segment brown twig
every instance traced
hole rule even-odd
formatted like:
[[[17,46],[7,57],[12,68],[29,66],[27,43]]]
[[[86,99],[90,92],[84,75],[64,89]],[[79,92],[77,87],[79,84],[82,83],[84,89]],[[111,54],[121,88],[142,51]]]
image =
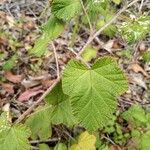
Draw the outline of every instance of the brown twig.
[[[77,58],[79,58],[84,51],[85,49],[95,38],[96,37],[104,30],[119,17],[122,12],[123,14],[124,10],[125,12],[127,8],[130,7],[138,1],[140,0],[135,0],[133,1],[126,6],[121,9],[123,10],[121,10],[107,23],[99,30],[91,37],[90,36],[88,40],[82,49],[81,50],[76,57]],[[21,115],[15,122],[16,123],[20,123],[23,119],[24,121],[24,118],[32,112],[36,106],[38,106],[41,101],[45,98],[48,93],[52,91],[52,90],[57,84],[60,80],[60,78],[61,77],[57,78],[54,82],[43,94],[36,102]]]
[[[59,67],[58,58],[56,50],[56,48],[53,42],[51,42],[51,44],[53,48],[55,58],[57,71],[57,78],[60,78],[60,72]]]

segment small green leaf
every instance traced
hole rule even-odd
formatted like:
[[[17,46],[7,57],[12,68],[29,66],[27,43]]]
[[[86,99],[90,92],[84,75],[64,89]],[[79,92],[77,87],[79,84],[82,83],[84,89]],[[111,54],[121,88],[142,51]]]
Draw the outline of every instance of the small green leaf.
[[[137,105],[134,105],[130,107],[128,111],[125,111],[122,115],[124,119],[132,123],[132,122],[134,123],[138,122],[137,123],[139,122],[142,123],[146,123],[147,121],[146,114],[144,110],[141,106]]]
[[[95,136],[90,134],[86,131],[84,132],[79,136],[78,143],[71,146],[69,150],[95,150],[96,149],[95,145],[96,141],[96,137]]]
[[[82,55],[83,59],[87,62],[92,60],[92,59],[96,57],[97,53],[97,49],[93,48],[91,47],[93,46],[88,46],[85,50]]]
[[[3,70],[10,70],[16,65],[17,61],[18,58],[16,54],[14,55],[9,59],[7,60],[3,66]]]
[[[113,114],[116,109],[116,102],[115,98],[126,91],[128,86],[127,81],[123,73],[119,67],[118,66],[115,60],[110,57],[105,57],[100,59],[93,65],[91,69],[87,68],[86,66],[75,60],[70,61],[66,67],[63,74],[62,85],[64,93],[65,93],[70,96],[71,105],[74,112],[74,114],[82,125],[86,128],[93,131],[99,128],[101,128],[107,124],[107,123],[113,115]]]
[[[121,0],[112,0],[115,4],[119,5],[121,2]]]
[[[31,137],[33,138],[31,139],[37,139],[39,137],[41,139],[46,139],[50,137],[51,137],[52,132],[51,129],[51,117],[50,119],[51,111],[51,106],[45,106],[41,108],[38,108],[36,112],[29,116],[29,117],[26,121],[26,125],[31,129],[32,133]]]
[[[48,47],[48,42],[51,41],[47,38],[46,34],[44,34],[38,39],[37,40],[35,43],[34,47],[33,48],[29,50],[29,54],[32,55],[37,56],[35,57],[40,57],[45,54],[45,52],[48,50],[47,45]]]
[[[79,13],[81,9],[80,0],[53,0],[52,5],[52,14],[59,19],[63,19],[65,21],[69,20],[77,15],[79,14],[77,13]]]
[[[76,120],[72,113],[71,105],[69,99],[69,97],[63,93],[62,88],[62,86],[60,82],[50,93],[46,98],[46,102],[51,105],[52,105],[51,111],[52,109],[51,118],[53,124],[58,124],[63,123],[69,126],[73,126],[76,122]]]
[[[60,20],[53,16],[51,16],[47,22],[48,23],[45,23],[42,27],[44,34],[47,34],[44,36],[47,36],[47,38],[52,40],[58,37],[64,30],[64,25],[66,24],[62,23],[64,22]]]
[[[148,131],[142,135],[141,144],[141,150],[148,150],[150,146],[150,131]]]
[[[54,150],[67,150],[67,146],[63,143],[59,143],[55,146]]]
[[[61,34],[64,29],[64,23],[58,19],[52,16],[51,16],[45,25],[43,25],[43,32],[42,36],[38,39],[37,40],[35,43],[34,47],[30,50],[29,49],[29,54],[32,55],[39,57],[42,57],[40,56],[44,55],[47,50],[48,43],[52,40],[56,38]]]
[[[46,144],[39,144],[39,150],[50,150],[49,146]]]
[[[144,52],[143,56],[142,56],[144,61],[149,62],[150,62],[150,51],[146,51],[148,52]]]

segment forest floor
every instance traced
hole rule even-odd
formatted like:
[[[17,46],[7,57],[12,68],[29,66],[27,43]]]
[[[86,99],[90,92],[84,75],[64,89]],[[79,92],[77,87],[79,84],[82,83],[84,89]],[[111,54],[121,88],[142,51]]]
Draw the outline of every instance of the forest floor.
[[[30,57],[28,54],[28,50],[32,48],[37,38],[41,35],[40,26],[47,20],[51,13],[47,10],[48,0],[1,0],[0,3],[0,109],[4,110],[7,106],[12,113],[15,121],[22,113],[33,105],[40,97],[53,83],[57,77],[57,67],[51,44],[49,45],[48,50],[45,55],[39,58],[35,57]],[[148,36],[144,39],[136,43],[128,50],[126,44],[119,36],[109,37],[103,35],[99,35],[98,40],[93,40],[92,44],[95,49],[97,49],[97,53],[96,58],[93,59],[92,62],[97,58],[108,55],[116,58],[120,66],[127,76],[129,82],[129,86],[128,90],[125,94],[118,98],[118,108],[122,111],[126,111],[132,104],[139,104],[144,107],[150,107],[150,62],[145,62],[142,57],[144,51],[150,50],[150,37]],[[70,29],[66,29],[64,33],[58,38],[54,42],[57,53],[59,67],[61,71],[70,59],[74,57],[74,54],[68,48],[70,36],[71,36]],[[75,51],[77,52],[83,47],[89,36],[88,30],[83,28],[79,32],[75,44]],[[135,5],[129,10],[135,13],[138,11],[146,11],[150,9],[149,1],[145,1],[142,5],[142,10],[139,9],[141,3]],[[9,64],[12,69],[8,70],[3,69],[4,64],[13,56],[17,55],[17,58]]]

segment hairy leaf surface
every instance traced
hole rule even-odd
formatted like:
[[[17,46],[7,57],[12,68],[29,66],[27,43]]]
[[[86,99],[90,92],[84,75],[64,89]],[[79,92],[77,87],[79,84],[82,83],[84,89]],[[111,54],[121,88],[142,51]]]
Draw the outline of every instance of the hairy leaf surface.
[[[0,118],[0,150],[28,150],[30,149],[30,145],[29,144],[28,139],[30,135],[30,130],[25,126],[21,124],[11,126],[11,125],[7,120],[7,116],[3,113]]]
[[[53,16],[51,16],[45,25],[43,25],[43,31],[42,29],[43,33],[42,36],[38,39],[37,40],[35,43],[34,47],[29,51],[30,54],[38,57],[42,56],[46,51],[47,50],[48,42],[49,42],[54,39],[58,37],[62,32],[64,29],[64,23],[58,19]]]
[[[51,105],[52,105],[51,111],[52,109],[51,118],[53,124],[58,124],[63,123],[69,126],[75,125],[74,124],[76,121],[75,117],[73,115],[70,102],[69,99],[69,97],[63,93],[62,88],[62,86],[60,82],[50,93],[46,98],[46,102]]]
[[[52,134],[51,127],[51,116],[50,118],[51,112],[51,106],[45,106],[41,108],[37,108],[39,109],[29,117],[26,121],[27,126],[30,127],[30,128],[32,132],[32,139],[37,139],[39,137],[41,139],[46,139],[50,137],[51,137],[51,132]]]
[[[115,60],[110,57],[104,57],[100,59],[91,67],[93,68],[89,69],[85,66],[79,62],[75,60],[70,61],[64,71],[62,82],[63,89],[66,94],[70,96],[70,99],[74,113],[75,115],[83,126],[90,130],[95,130],[104,126],[111,117],[114,112],[116,108],[116,97],[123,93],[127,90],[128,85],[124,75],[120,68],[118,66]]]
[[[80,12],[81,7],[80,4],[80,0],[54,0],[52,3],[52,12],[57,18],[62,19],[65,21],[69,20]]]

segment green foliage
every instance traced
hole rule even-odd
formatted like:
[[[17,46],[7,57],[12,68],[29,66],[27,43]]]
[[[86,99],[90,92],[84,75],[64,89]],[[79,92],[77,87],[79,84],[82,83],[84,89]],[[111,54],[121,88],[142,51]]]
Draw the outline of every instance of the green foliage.
[[[112,0],[115,4],[119,5],[121,2],[121,0]]]
[[[144,52],[142,56],[144,61],[149,62],[150,62],[150,51],[146,51],[148,52]]]
[[[77,144],[73,144],[69,149],[70,150],[95,150],[96,148],[95,149],[96,137],[95,136],[90,134],[86,131],[82,133],[81,134],[78,139],[78,143]]]
[[[15,53],[11,58],[8,59],[2,67],[3,67],[3,70],[10,70],[16,65],[18,57]]]
[[[63,143],[59,143],[55,146],[54,150],[67,150],[67,146]]]
[[[28,150],[30,149],[30,145],[29,144],[28,139],[30,136],[30,131],[25,125],[19,124],[15,125],[11,125],[10,122],[7,121],[7,115],[4,113],[3,113],[0,118],[0,149],[3,150]]]
[[[74,114],[82,125],[86,128],[90,130],[95,130],[99,128],[102,128],[112,116],[113,113],[116,109],[116,103],[115,98],[127,90],[127,82],[123,74],[123,73],[118,66],[115,60],[110,57],[105,57],[100,59],[93,65],[91,69],[87,68],[86,66],[75,60],[70,61],[66,67],[64,71],[62,82],[63,89],[64,93],[65,93],[70,96],[70,99],[74,113]]]
[[[132,142],[133,140],[134,142],[134,144],[133,142],[131,146],[132,148],[139,147],[137,148],[141,150],[145,150],[149,149],[150,135],[150,113],[149,113],[145,111],[144,110],[141,106],[137,105],[134,105],[130,107],[128,111],[124,112],[122,116],[123,116],[124,119],[128,121],[128,122],[131,127]]]
[[[140,18],[133,19],[129,21],[125,22],[123,22],[121,28],[120,26],[120,31],[124,39],[129,43],[130,43],[130,44],[142,39],[149,33],[150,27],[150,20],[149,16],[144,15],[142,16],[138,17]]]
[[[49,146],[46,144],[39,144],[39,150],[50,150]]]
[[[52,8],[52,12],[56,18],[57,17],[59,19],[61,19],[65,21],[67,21],[74,17],[79,13],[81,8],[80,1],[81,0],[53,0],[51,10]]]
[[[138,105],[134,105],[127,111],[126,111],[122,114],[123,118],[131,123],[133,123],[133,125],[141,125],[147,123],[148,119],[148,117],[145,112],[143,108],[142,110],[142,107]]]
[[[82,55],[82,57],[86,62],[90,61],[94,58],[96,57],[97,53],[97,49],[93,48],[92,46],[88,46],[85,50]]]
[[[44,26],[43,24],[42,31],[43,32],[41,37],[38,39],[37,40],[35,43],[34,47],[29,51],[29,54],[32,55],[39,57],[45,54],[45,53],[47,49],[48,43],[52,40],[56,38],[61,34],[64,29],[64,23],[60,20],[56,18],[53,16],[52,15]]]
[[[31,115],[26,121],[26,125],[29,127],[30,127],[32,133],[31,138],[33,139],[37,139],[39,137],[41,139],[46,139],[50,137],[51,137],[51,117],[50,119],[51,111],[50,106],[44,106],[46,107],[41,107],[36,110],[36,112]]]
[[[51,112],[52,110],[51,115],[51,120],[53,124],[58,124],[62,123],[67,125],[69,126],[73,126],[75,124],[76,120],[74,116],[73,115],[70,102],[69,99],[69,97],[63,93],[62,88],[62,86],[60,82],[49,94],[46,98],[46,102],[51,105],[52,105]]]

